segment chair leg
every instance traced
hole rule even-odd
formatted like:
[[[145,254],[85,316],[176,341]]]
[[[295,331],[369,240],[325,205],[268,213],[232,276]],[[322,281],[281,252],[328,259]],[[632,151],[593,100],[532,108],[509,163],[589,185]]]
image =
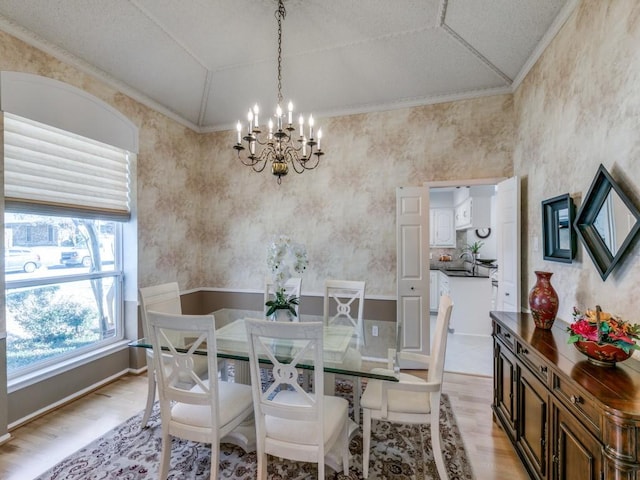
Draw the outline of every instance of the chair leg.
[[[439,404],[431,404],[431,426],[432,448],[435,461],[438,473],[441,480],[448,480],[448,477],[444,461],[441,443],[439,415],[440,411]]]
[[[349,473],[349,462],[350,458],[349,445],[349,428],[348,421],[346,421],[343,428],[343,444],[342,446],[343,474],[348,477]]]
[[[371,413],[369,409],[365,408],[363,411],[363,443],[362,462],[363,478],[368,478],[369,463],[370,453],[371,431]]]
[[[362,393],[362,386],[360,377],[355,377],[353,380],[353,410],[354,420],[356,424],[360,425],[360,397]]]
[[[210,476],[210,480],[218,480],[219,460],[219,439],[216,445],[211,444],[211,459]]]
[[[228,368],[227,361],[224,359],[220,359],[218,362],[218,367],[220,374],[220,379],[223,381],[228,381]]]
[[[159,478],[161,480],[165,480],[168,475],[170,465],[171,449],[172,445],[171,441],[171,437],[168,432],[163,431],[166,429],[163,429],[162,436],[162,446],[160,467]]]
[[[257,463],[258,461],[257,470],[257,480],[267,480],[267,454],[258,452],[257,457]]]
[[[141,429],[146,427],[153,409],[155,399],[156,385],[155,373],[153,368],[149,365],[148,372],[148,386],[147,399],[145,409],[141,423]]]

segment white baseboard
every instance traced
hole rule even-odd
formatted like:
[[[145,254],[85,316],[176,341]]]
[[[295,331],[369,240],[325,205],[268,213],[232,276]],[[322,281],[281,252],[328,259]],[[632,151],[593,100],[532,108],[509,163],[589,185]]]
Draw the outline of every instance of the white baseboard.
[[[11,436],[9,433],[6,433],[6,434],[0,437],[0,445],[2,445],[10,440]]]
[[[138,369],[134,369],[130,368],[127,370],[129,374],[135,375],[139,375],[143,373],[148,370],[148,366],[146,365]]]

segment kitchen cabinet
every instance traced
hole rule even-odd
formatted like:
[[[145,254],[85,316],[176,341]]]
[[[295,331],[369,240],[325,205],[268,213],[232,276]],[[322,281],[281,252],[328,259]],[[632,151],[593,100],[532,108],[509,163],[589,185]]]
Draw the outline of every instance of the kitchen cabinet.
[[[455,207],[454,221],[456,230],[461,230],[483,228],[491,227],[491,197],[479,196],[473,196],[467,198]]]
[[[494,391],[492,407],[495,420],[503,427],[531,478],[538,480],[608,480],[618,479],[640,480],[640,448],[637,443],[640,436],[640,363],[633,358],[608,369],[590,364],[572,345],[567,344],[568,335],[562,322],[557,321],[551,330],[536,329],[531,314],[515,312],[492,312],[494,351]]]
[[[452,208],[432,208],[430,211],[430,247],[456,248],[456,231],[454,227],[454,212]]]
[[[430,312],[438,312],[440,294],[439,287],[439,278],[440,272],[437,270],[430,270]]]

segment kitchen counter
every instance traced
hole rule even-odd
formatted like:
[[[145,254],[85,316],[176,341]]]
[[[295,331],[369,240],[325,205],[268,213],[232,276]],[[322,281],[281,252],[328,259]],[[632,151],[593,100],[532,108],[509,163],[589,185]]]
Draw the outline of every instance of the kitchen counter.
[[[430,264],[430,270],[436,270],[440,271],[446,275],[450,277],[478,278],[489,278],[488,273],[485,273],[487,269],[485,268],[477,268],[476,274],[471,274],[471,270],[461,270],[463,266],[454,264],[449,266],[434,264]]]

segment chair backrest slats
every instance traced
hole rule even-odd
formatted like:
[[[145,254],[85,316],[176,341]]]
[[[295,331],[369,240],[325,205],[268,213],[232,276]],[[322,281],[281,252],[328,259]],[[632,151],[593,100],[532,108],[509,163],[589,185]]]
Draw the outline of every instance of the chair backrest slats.
[[[197,405],[218,405],[217,376],[217,365],[215,337],[215,321],[213,315],[183,315],[148,311],[148,317],[150,338],[155,352],[160,351],[164,346],[163,355],[154,355],[160,402],[173,401]],[[206,349],[208,368],[203,371],[194,369],[195,362],[203,357],[195,353],[196,349]],[[176,344],[175,339],[183,337],[189,339],[188,345]]]
[[[429,366],[428,376],[428,381],[441,381],[443,376],[448,332],[450,319],[452,311],[453,305],[451,298],[446,295],[442,295],[440,300],[434,335],[431,347],[431,362]]]
[[[354,326],[360,326],[363,318],[364,299],[366,282],[362,281],[334,280],[325,280],[323,312],[325,325],[332,323],[340,318],[346,318]],[[354,311],[357,303],[357,313]]]
[[[182,314],[182,309],[178,284],[174,282],[147,287],[143,287],[139,289],[139,302],[140,302],[143,331],[145,337],[149,337],[148,326],[147,312],[152,311],[175,314]]]
[[[323,324],[318,322],[285,323],[262,320],[245,319],[245,323],[249,345],[251,380],[253,389],[254,405],[261,416],[267,415],[294,420],[319,421],[323,416],[323,401],[318,401],[324,394],[323,359]],[[314,367],[314,393],[310,394],[304,391],[299,383],[299,374],[297,366],[303,359],[307,362],[312,359]],[[260,368],[260,359],[267,360],[273,364],[271,371]],[[260,420],[256,424],[260,429]]]

